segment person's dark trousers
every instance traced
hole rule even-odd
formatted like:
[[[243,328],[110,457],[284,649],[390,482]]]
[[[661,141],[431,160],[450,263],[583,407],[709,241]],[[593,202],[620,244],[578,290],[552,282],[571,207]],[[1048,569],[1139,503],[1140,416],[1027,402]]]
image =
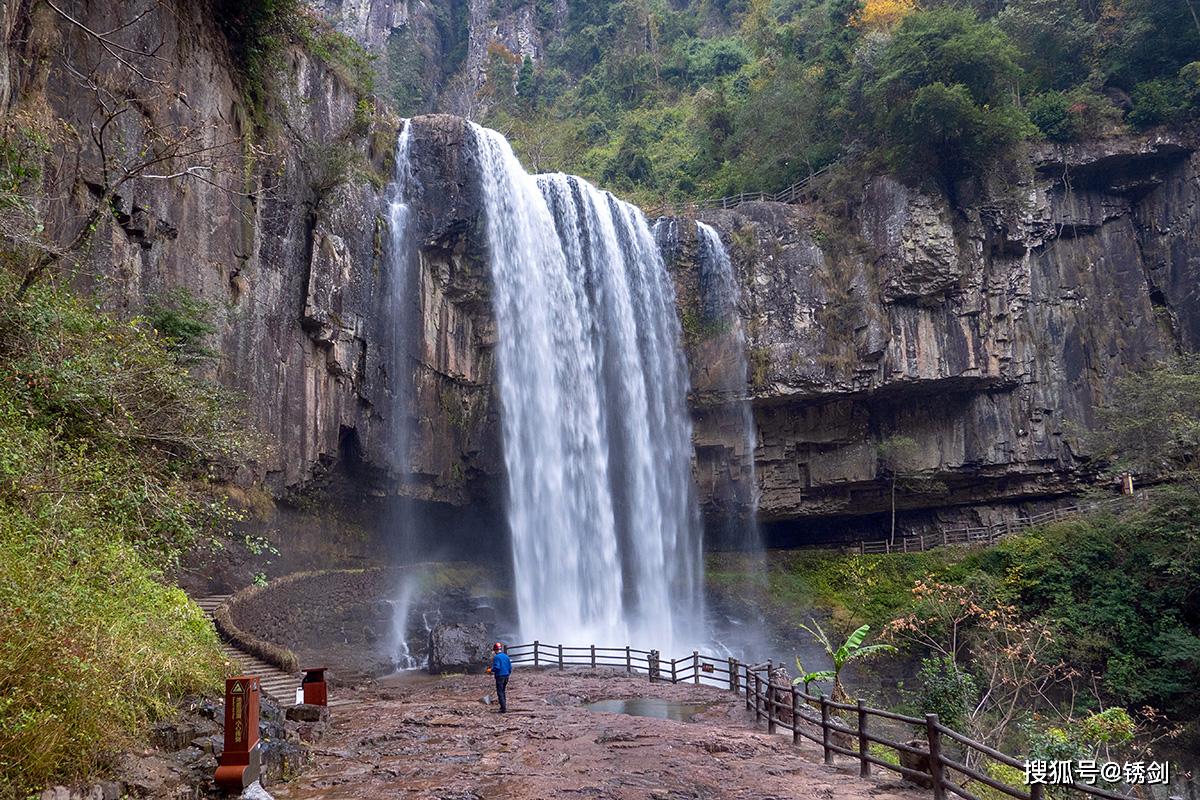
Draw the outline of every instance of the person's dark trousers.
[[[509,676],[498,676],[495,677],[497,696],[501,712],[506,712],[507,708],[506,699],[506,687],[508,682]]]

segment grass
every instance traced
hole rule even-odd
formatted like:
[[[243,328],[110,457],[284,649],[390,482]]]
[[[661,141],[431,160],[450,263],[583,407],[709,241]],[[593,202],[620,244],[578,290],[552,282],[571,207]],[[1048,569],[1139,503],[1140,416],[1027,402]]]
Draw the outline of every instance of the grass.
[[[224,669],[215,633],[200,610],[177,589],[164,585],[132,546],[85,527],[46,536],[40,519],[0,511],[0,797],[19,797],[53,781],[102,772],[113,752],[136,745],[147,721],[169,715],[178,699],[190,694],[217,691]]]
[[[974,556],[973,552],[954,548],[944,548],[920,553],[877,555],[850,554],[835,550],[808,549],[771,551],[768,555],[768,583],[766,591],[752,584],[749,572],[741,568],[741,555],[725,553],[709,553],[706,577],[711,586],[722,592],[759,595],[761,602],[774,610],[777,618],[792,626],[807,622],[814,608],[830,614],[836,628],[847,632],[862,624],[870,624],[875,630],[905,611],[910,601],[913,583],[929,574],[965,574]]]
[[[246,444],[231,411],[233,399],[189,376],[174,340],[160,335],[146,319],[117,320],[62,287],[38,284],[21,302],[13,298],[14,272],[0,268],[0,798],[20,798],[48,784],[101,773],[116,753],[138,745],[149,721],[169,715],[183,696],[217,690],[224,668],[215,633],[202,614],[169,579],[182,551],[224,538],[232,515],[217,498],[213,474],[239,460]]]

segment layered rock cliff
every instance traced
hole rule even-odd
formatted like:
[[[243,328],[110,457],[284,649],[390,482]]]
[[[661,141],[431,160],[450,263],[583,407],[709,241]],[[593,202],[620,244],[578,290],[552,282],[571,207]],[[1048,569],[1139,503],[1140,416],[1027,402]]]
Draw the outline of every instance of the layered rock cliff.
[[[46,132],[48,226],[57,241],[69,241],[111,162],[90,132],[120,108],[110,127],[125,152],[153,149],[169,131],[215,154],[197,175],[177,160],[129,180],[115,193],[74,274],[115,310],[133,315],[180,286],[212,304],[216,329],[206,343],[221,356],[198,368],[246,395],[250,416],[271,443],[257,467],[278,496],[327,487],[348,502],[401,491],[398,466],[411,463],[417,474],[402,490],[438,504],[494,508],[502,477],[492,359],[494,337],[472,132],[458,117],[423,117],[414,122],[413,159],[423,193],[413,233],[419,253],[418,342],[400,359],[386,298],[392,267],[385,211],[398,120],[357,92],[339,68],[291,45],[276,68],[267,109],[255,109],[224,32],[214,25],[205,5],[161,2],[120,34],[154,52],[130,93],[114,92],[131,73],[90,31],[111,31],[125,19],[115,4],[83,4],[75,23],[39,7],[5,4],[7,120]],[[1200,247],[1197,136],[1189,131],[1033,151],[1025,179],[954,209],[945,201],[882,176],[808,205],[752,204],[702,214],[723,235],[740,279],[754,409],[761,516],[796,531],[816,519],[871,528],[890,502],[877,448],[890,437],[909,436],[921,445],[911,469],[926,481],[923,490],[900,493],[907,525],[1010,513],[1016,503],[1052,498],[1094,483],[1080,435],[1113,377],[1173,352],[1200,348],[1200,308],[1194,301]],[[707,510],[729,505],[725,492],[747,476],[744,439],[719,412],[723,351],[704,327],[688,328],[699,298],[694,227],[681,219],[678,251],[671,254],[692,371],[698,481]],[[327,8],[357,36],[383,47],[415,12],[389,0]],[[397,396],[410,381],[417,387],[415,403],[401,421]],[[399,428],[416,431],[409,453],[397,448]]]
[[[960,209],[885,177],[870,179],[850,201],[850,216],[833,220],[820,203],[789,206],[759,202],[702,214],[729,245],[743,287],[742,309],[750,339],[751,386],[757,426],[761,517],[768,521],[869,515],[889,509],[890,484],[880,465],[880,445],[891,437],[910,437],[919,445],[905,469],[921,479],[899,497],[900,508],[929,510],[901,518],[911,526],[992,519],[1015,511],[1011,504],[1077,491],[1096,483],[1082,434],[1115,377],[1181,350],[1195,350],[1198,214],[1196,137],[1192,132],[1131,137],[1066,148],[1044,147],[1032,152],[1028,178]],[[744,474],[746,468],[724,433],[697,426],[698,441],[715,446],[706,468]],[[699,409],[710,402],[705,362],[691,359]],[[864,533],[881,528],[878,520],[854,526]],[[684,280],[680,302],[697,302]]]
[[[139,169],[116,189],[81,250],[67,253],[59,270],[120,315],[139,315],[180,288],[208,305],[215,330],[202,343],[218,356],[195,367],[243,395],[250,420],[269,444],[238,483],[262,476],[276,496],[326,487],[349,499],[395,491],[395,465],[407,456],[395,452],[396,394],[415,372],[420,406],[412,410],[420,434],[412,492],[443,501],[466,504],[473,474],[485,468],[495,473],[494,425],[475,424],[489,415],[489,316],[479,272],[463,272],[459,240],[431,231],[421,278],[426,345],[406,363],[393,357],[391,323],[383,307],[388,268],[385,205],[399,121],[352,86],[340,64],[323,61],[298,44],[286,46],[271,66],[266,97],[255,100],[226,33],[215,24],[208,4],[150,2],[136,8],[112,3],[79,3],[69,18],[40,5],[4,4],[4,20],[8,34],[5,119],[9,138],[20,135],[44,144],[43,215],[52,243],[68,244],[85,225],[88,213],[123,171]],[[461,174],[453,154],[470,152],[452,139],[461,121],[421,142],[423,165]],[[141,170],[160,151],[173,155]]]

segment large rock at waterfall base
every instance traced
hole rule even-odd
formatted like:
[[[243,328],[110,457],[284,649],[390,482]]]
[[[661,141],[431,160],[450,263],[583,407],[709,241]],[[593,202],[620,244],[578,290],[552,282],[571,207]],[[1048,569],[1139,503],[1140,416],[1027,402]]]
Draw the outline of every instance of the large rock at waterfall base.
[[[489,663],[490,645],[486,626],[480,623],[471,624],[441,624],[434,626],[430,633],[428,671],[432,674],[455,672],[479,673],[484,671]]]

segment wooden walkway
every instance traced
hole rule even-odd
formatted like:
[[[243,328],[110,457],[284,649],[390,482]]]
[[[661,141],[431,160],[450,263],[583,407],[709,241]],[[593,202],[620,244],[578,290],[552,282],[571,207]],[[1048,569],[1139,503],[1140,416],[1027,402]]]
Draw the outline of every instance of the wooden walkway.
[[[980,800],[1002,796],[1016,800],[1046,800],[1045,785],[1015,778],[1028,770],[1024,759],[1011,756],[966,736],[942,724],[934,712],[915,717],[868,706],[860,699],[852,703],[836,702],[823,695],[808,695],[791,682],[787,674],[777,675],[773,661],[747,665],[732,657],[707,655],[695,650],[681,658],[664,658],[659,650],[642,650],[629,647],[570,646],[535,642],[506,647],[513,663],[539,668],[563,670],[570,666],[623,669],[627,674],[645,674],[650,682],[715,686],[744,697],[746,711],[753,711],[756,722],[766,721],[767,733],[791,732],[793,746],[805,739],[823,748],[824,763],[833,766],[837,755],[857,761],[861,777],[868,778],[876,767],[891,771],[911,781],[932,788],[934,800]],[[1094,785],[1071,781],[1057,797],[1067,797],[1067,787],[1084,795],[1082,800],[1133,800],[1131,795]],[[1003,778],[994,776],[988,765],[1008,767]],[[894,728],[896,739],[883,734]]]
[[[287,673],[272,665],[237,648],[222,637],[221,650],[226,659],[236,664],[241,673],[258,676],[263,690],[273,701],[284,707],[296,705],[295,691],[300,685],[300,676]],[[231,595],[212,595],[194,600],[211,621],[217,608],[230,599]]]
[[[760,192],[747,192],[730,196],[672,203],[663,203],[647,208],[644,212],[647,217],[694,215],[703,209],[731,209],[748,202],[772,202],[790,204],[799,203],[809,197],[808,187],[813,180],[840,163],[840,158],[776,193]]]
[[[1103,511],[1110,511],[1118,514],[1146,501],[1150,494],[1145,489],[1132,495],[1122,495],[1091,502],[1082,502],[1066,507],[1058,507],[1042,513],[1015,520],[1011,519],[988,526],[944,529],[937,533],[898,537],[894,540],[860,541],[858,545],[859,554],[883,554],[917,552],[953,545],[968,546],[993,544],[1008,535],[1042,525],[1075,517]]]

